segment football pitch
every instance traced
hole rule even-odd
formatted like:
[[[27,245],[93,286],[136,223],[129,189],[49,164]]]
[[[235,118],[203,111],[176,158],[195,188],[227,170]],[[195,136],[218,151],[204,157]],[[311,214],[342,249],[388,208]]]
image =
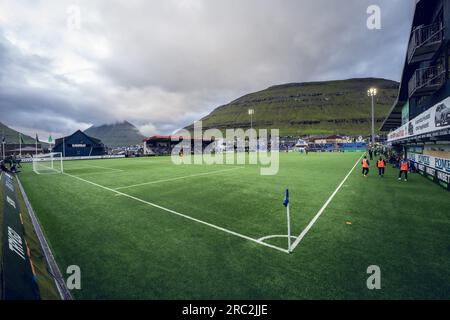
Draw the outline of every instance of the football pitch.
[[[450,196],[448,192],[417,174],[412,174],[408,182],[396,181],[397,169],[388,166],[385,178],[379,178],[372,163],[369,178],[363,178],[360,173],[360,153],[312,153],[306,155],[280,153],[280,170],[275,176],[262,176],[258,165],[174,165],[169,157],[70,161],[64,161],[64,174],[35,174],[27,164],[19,176],[33,208],[37,215],[63,274],[69,265],[78,265],[81,269],[81,290],[71,291],[77,299],[398,299],[444,299],[450,297]],[[286,210],[282,204],[286,186],[290,192],[290,200],[293,252],[287,253]],[[366,282],[368,277],[367,268],[372,265],[380,266],[381,273],[381,290],[368,290]]]

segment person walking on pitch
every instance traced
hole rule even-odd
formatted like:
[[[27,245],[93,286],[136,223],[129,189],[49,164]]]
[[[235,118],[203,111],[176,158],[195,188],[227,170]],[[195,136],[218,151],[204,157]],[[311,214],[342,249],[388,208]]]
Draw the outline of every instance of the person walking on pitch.
[[[384,177],[385,168],[386,164],[384,160],[383,161],[382,157],[379,157],[379,160],[377,160],[377,167],[379,171],[379,175],[380,177]]]
[[[403,173],[404,175],[404,181],[407,181],[408,177],[408,161],[406,157],[406,156],[399,162],[400,170],[398,179],[400,182],[402,175]]]
[[[367,175],[369,172],[369,168],[370,164],[368,158],[367,160],[367,156],[364,156],[364,157],[361,163],[362,163],[362,173],[364,177],[367,177]]]
[[[369,150],[369,154],[370,160],[373,160],[373,151],[371,147]]]

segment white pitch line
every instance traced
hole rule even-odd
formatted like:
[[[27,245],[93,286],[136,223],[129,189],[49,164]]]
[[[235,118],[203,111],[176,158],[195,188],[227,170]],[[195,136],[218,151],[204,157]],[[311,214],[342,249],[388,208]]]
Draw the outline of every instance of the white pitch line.
[[[219,226],[206,222],[192,217],[158,205],[141,199],[104,186],[98,184],[80,177],[64,173],[66,175],[95,186],[112,192],[117,194],[151,206],[187,219],[210,227],[224,232],[259,244],[282,252],[290,254],[288,250],[272,245],[263,242],[253,238],[241,234]]]
[[[122,170],[120,171],[110,171],[102,172],[86,173],[82,173],[75,175],[78,176],[89,176],[98,175],[115,174],[123,173],[126,172]]]
[[[269,235],[258,239],[258,241],[263,241],[274,238],[287,238],[288,236],[289,235]],[[292,238],[296,239],[296,236],[290,236]]]
[[[143,183],[126,186],[114,188],[114,190],[119,190],[131,188],[141,186],[155,184],[165,182],[175,181],[178,180],[183,179],[200,176],[214,174],[230,171],[238,169],[242,169],[242,167],[233,167],[235,168],[219,170],[202,173],[189,175],[160,180],[157,180]]]
[[[72,168],[68,168],[69,171],[76,170],[88,169],[87,167],[99,168],[100,169],[106,170],[108,171],[89,173],[81,173],[76,175],[79,176],[89,176],[93,175],[110,174],[114,173],[125,172],[125,170],[106,167],[99,166],[87,164],[83,164],[83,166],[79,167]]]
[[[125,170],[119,169],[118,169],[107,167],[100,166],[88,164],[85,164],[85,166],[89,166],[90,167],[103,169],[107,170],[116,171],[123,171]]]
[[[362,154],[361,156],[339,185],[338,186],[325,203],[306,227],[297,238],[294,242],[291,247],[292,252],[301,241],[312,227],[324,211],[330,203],[340,189],[346,181],[360,161],[363,156]]]

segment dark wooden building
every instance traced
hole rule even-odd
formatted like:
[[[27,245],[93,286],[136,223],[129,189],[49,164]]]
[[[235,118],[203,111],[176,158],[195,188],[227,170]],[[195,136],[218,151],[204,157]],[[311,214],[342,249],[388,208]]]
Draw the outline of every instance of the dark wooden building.
[[[80,130],[77,130],[76,132],[69,136],[57,139],[56,139],[54,147],[52,149],[53,152],[61,152],[63,155],[63,157],[70,157],[101,156],[106,154],[106,148],[102,142],[98,139],[89,136],[84,133]]]

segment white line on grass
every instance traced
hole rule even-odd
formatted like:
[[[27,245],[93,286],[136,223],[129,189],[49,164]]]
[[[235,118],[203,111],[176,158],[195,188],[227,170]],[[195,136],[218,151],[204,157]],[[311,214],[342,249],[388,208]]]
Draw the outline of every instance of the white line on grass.
[[[360,161],[363,156],[363,154],[357,161],[355,164],[335,190],[328,199],[322,207],[306,227],[297,238],[292,245],[291,250],[293,251],[296,247],[301,241],[312,227],[327,207],[340,189],[346,181]]]
[[[108,170],[120,171],[124,171],[125,170],[119,169],[118,169],[107,167],[100,166],[88,164],[85,164],[85,165],[90,167],[103,169]]]
[[[112,192],[122,196],[127,197],[134,200],[151,206],[187,219],[210,227],[224,232],[259,244],[267,247],[286,253],[290,252],[286,249],[285,249],[272,245],[263,242],[258,240],[227,229],[204,221],[197,219],[192,217],[158,205],[141,199],[107,187],[98,184],[80,177],[65,173],[64,174],[66,175],[95,186]]]
[[[98,175],[115,174],[123,173],[126,172],[122,170],[120,171],[112,171],[100,172],[88,173],[84,173],[78,174],[75,176],[87,176]]]
[[[194,177],[213,174],[230,171],[238,169],[242,169],[244,167],[233,167],[235,168],[212,171],[196,174],[189,175],[160,180],[156,180],[148,182],[137,184],[126,186],[114,188],[114,190],[120,190],[125,189],[142,186],[147,185],[173,181]]]
[[[263,237],[257,240],[259,241],[263,241],[274,238],[288,238],[288,235],[270,235]],[[296,236],[289,236],[292,238],[296,239]]]
[[[126,171],[123,171],[125,170],[99,166],[87,164],[82,164],[84,165],[80,167],[76,167],[66,168],[70,171],[73,170],[88,169],[87,167],[97,168],[105,170],[108,170],[106,171],[102,171],[91,173],[81,173],[76,175],[79,176],[83,176],[100,175],[104,174],[121,173]]]

